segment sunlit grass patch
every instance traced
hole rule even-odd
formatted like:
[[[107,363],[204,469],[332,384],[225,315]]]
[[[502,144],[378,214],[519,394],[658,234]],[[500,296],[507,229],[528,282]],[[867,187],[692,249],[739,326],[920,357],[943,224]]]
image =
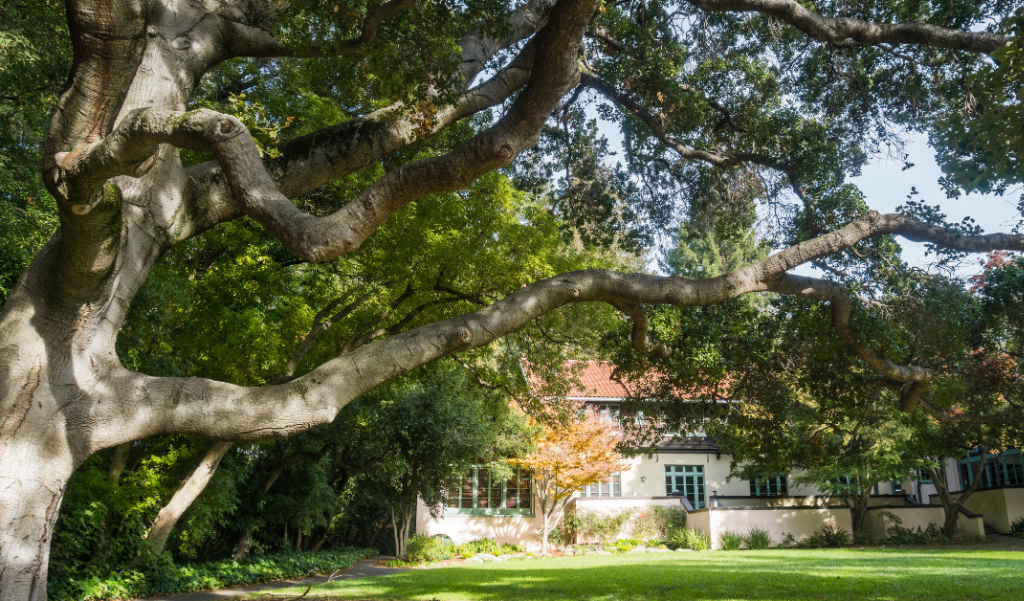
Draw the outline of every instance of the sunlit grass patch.
[[[314,588],[309,594],[335,599],[462,600],[649,600],[703,599],[721,601],[740,601],[798,599],[863,599],[900,601],[909,599],[1018,601],[1024,598],[1024,553],[1009,551],[962,550],[833,549],[810,551],[784,550],[591,556],[511,562],[412,571],[380,577],[337,582]],[[302,590],[282,589],[276,594],[300,594]]]

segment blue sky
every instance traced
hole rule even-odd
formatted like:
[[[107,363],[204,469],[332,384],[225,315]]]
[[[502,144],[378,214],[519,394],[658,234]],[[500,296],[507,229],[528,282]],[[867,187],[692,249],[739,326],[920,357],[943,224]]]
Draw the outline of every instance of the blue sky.
[[[884,213],[894,212],[896,207],[904,203],[913,186],[921,193],[914,198],[925,201],[932,205],[939,205],[950,221],[958,222],[967,216],[973,217],[978,225],[987,233],[1008,232],[1013,228],[1019,218],[1016,207],[1021,191],[1019,187],[1011,189],[1005,196],[973,194],[954,199],[947,198],[938,181],[942,174],[934,159],[934,152],[923,135],[910,137],[906,146],[909,161],[916,165],[907,171],[902,171],[902,163],[898,161],[875,160],[864,169],[862,176],[851,179],[865,195],[866,201],[870,207]],[[904,258],[911,266],[926,267],[935,257],[925,258],[925,245],[900,239],[900,243],[904,250]],[[975,273],[981,269],[973,265],[960,273]]]

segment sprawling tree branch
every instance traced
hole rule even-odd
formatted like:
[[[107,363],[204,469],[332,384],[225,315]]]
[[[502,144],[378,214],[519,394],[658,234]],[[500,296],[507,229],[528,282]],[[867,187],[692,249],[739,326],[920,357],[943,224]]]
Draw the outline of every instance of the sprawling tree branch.
[[[575,85],[578,75],[575,60],[582,34],[593,12],[593,0],[560,3],[553,12],[550,24],[536,37],[537,56],[544,58],[540,65],[531,70],[527,85],[502,119],[448,154],[409,163],[385,175],[345,206],[330,216],[314,217],[301,212],[280,190],[265,168],[254,141],[237,119],[208,111],[196,111],[183,116],[151,113],[140,121],[147,127],[136,126],[131,139],[150,140],[149,125],[155,126],[166,139],[161,139],[180,147],[211,150],[242,212],[260,223],[294,253],[307,261],[316,262],[331,259],[353,251],[387,218],[406,204],[426,195],[466,188],[481,175],[510,163],[519,152],[534,145],[544,122],[566,90]],[[122,167],[126,172],[136,155],[122,151]],[[104,164],[98,151],[92,161],[98,166]],[[303,189],[311,186],[308,170]],[[127,143],[126,147],[134,148],[144,144]]]
[[[882,235],[898,235],[975,252],[999,249],[1024,251],[1024,235],[959,236],[900,214],[880,215],[874,211],[845,227],[791,247],[758,262],[715,278],[696,280],[679,277],[616,273],[598,270],[572,272],[539,281],[479,311],[412,329],[368,344],[336,358],[285,384],[252,389],[198,378],[157,378],[123,370],[114,375],[116,390],[124,391],[124,404],[106,404],[90,414],[89,420],[119,425],[98,430],[108,432],[96,440],[99,449],[119,443],[127,431],[136,438],[169,433],[191,433],[221,440],[254,440],[286,437],[332,420],[340,408],[372,387],[440,357],[486,345],[543,315],[573,302],[602,302],[625,308],[646,304],[669,304],[679,306],[713,305],[751,292],[772,291],[835,302],[839,335],[854,344],[859,356],[877,370],[905,383],[924,381],[928,372],[920,367],[895,365],[855,339],[848,326],[848,299],[836,288],[785,273],[796,266],[844,250],[865,239]]]
[[[794,192],[806,205],[808,201],[804,193],[802,184],[797,178],[793,167],[781,161],[755,153],[738,153],[726,155],[700,150],[687,146],[668,134],[661,120],[627,95],[619,92],[596,76],[584,73],[581,77],[581,83],[593,89],[631,113],[645,123],[659,141],[679,154],[682,159],[701,161],[725,169],[729,169],[744,163],[752,163],[782,172],[786,175]],[[709,102],[713,108],[721,112],[723,108],[714,103]],[[726,118],[732,120],[726,111]]]
[[[391,0],[368,12],[363,21],[360,35],[355,38],[340,41],[328,46],[316,45],[302,49],[287,48],[265,31],[260,35],[254,35],[246,51],[247,56],[267,57],[316,58],[357,55],[365,53],[376,39],[378,31],[382,23],[414,5],[416,0]]]
[[[866,44],[909,44],[930,46],[990,54],[1006,45],[1012,38],[992,33],[963,31],[920,22],[886,24],[845,17],[832,18],[823,16],[807,8],[794,0],[687,0],[691,4],[708,12],[756,12],[774,17],[793,26],[821,42],[839,42],[849,39]]]

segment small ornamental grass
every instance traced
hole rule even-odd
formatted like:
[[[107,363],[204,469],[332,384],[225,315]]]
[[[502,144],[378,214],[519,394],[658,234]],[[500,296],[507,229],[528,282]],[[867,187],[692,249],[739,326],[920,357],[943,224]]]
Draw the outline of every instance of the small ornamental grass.
[[[723,530],[719,535],[720,540],[723,550],[730,551],[739,550],[744,540],[742,535],[729,530]]]
[[[672,549],[690,549],[696,551],[705,551],[710,550],[711,546],[710,536],[708,534],[692,529],[679,528],[672,531],[669,536],[668,547]]]
[[[1010,531],[1011,536],[1015,536],[1017,537],[1024,538],[1024,517],[1019,518],[1012,523]]]
[[[743,541],[746,545],[748,549],[755,550],[764,550],[770,548],[773,543],[771,536],[768,530],[762,528],[754,527],[749,530],[743,538]]]

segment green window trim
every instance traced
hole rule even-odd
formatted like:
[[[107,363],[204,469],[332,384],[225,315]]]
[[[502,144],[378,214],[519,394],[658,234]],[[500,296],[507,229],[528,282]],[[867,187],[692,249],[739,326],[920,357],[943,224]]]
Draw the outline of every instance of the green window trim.
[[[534,516],[532,488],[533,490],[532,474],[529,470],[513,467],[513,477],[507,480],[494,481],[488,469],[480,467],[474,467],[449,487],[449,494],[444,513],[445,516]]]
[[[671,496],[678,492],[687,498],[695,509],[707,508],[704,474],[704,467],[700,465],[665,465],[666,495]]]
[[[1024,461],[1020,449],[1011,449],[987,460],[979,489],[997,488],[1007,486],[1019,486],[1024,485]],[[958,461],[958,471],[962,488],[970,487],[978,473],[978,467],[981,457],[975,456],[965,458]]]
[[[770,478],[754,478],[749,480],[750,490],[750,496],[757,497],[788,496],[788,478],[786,474],[780,474]]]

